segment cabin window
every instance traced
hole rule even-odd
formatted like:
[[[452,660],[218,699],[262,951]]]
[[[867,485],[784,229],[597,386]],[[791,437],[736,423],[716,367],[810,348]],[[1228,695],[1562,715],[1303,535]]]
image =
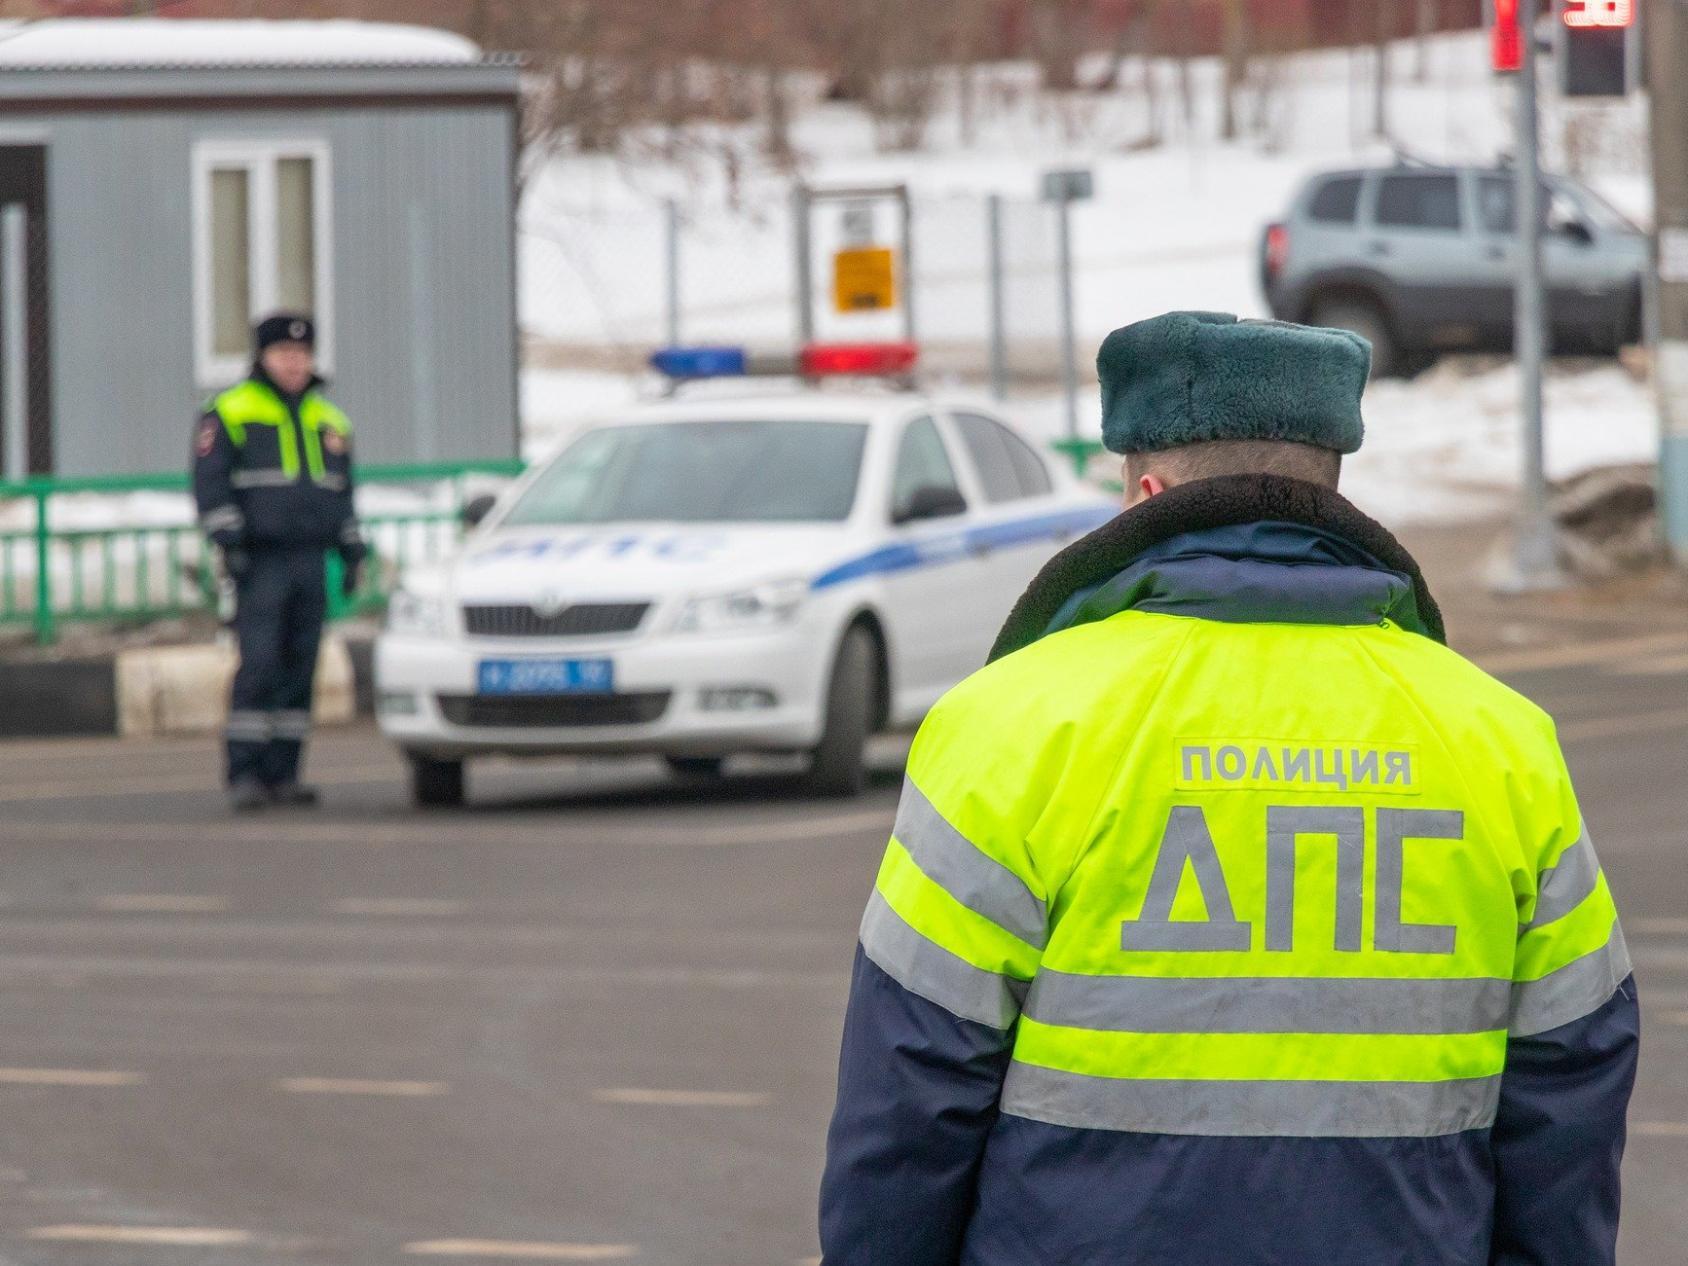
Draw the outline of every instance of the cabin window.
[[[328,258],[330,219],[328,149],[322,142],[259,141],[248,143],[218,141],[201,143],[194,150],[195,319],[196,371],[200,386],[208,389],[239,379],[250,362],[250,327],[254,320],[277,309],[311,313],[317,325],[317,358],[326,372],[333,360],[333,312]]]

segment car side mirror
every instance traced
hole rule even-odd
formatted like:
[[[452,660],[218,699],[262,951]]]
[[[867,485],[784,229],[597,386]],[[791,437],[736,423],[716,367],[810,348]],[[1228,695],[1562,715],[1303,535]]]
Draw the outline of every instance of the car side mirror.
[[[1566,214],[1550,218],[1549,230],[1581,246],[1593,245],[1594,235],[1591,226],[1584,220],[1572,214]]]
[[[478,526],[490,513],[497,503],[497,497],[490,493],[482,493],[471,498],[461,507],[460,518],[465,528],[472,529]]]
[[[895,509],[892,516],[893,523],[898,524],[957,515],[967,512],[967,502],[959,491],[952,487],[937,485],[922,485],[913,490],[904,503]]]

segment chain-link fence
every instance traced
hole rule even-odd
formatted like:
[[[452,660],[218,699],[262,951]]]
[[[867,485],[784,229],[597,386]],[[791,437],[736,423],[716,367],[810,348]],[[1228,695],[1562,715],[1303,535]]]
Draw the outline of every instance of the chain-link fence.
[[[532,364],[577,369],[630,369],[665,342],[790,347],[801,337],[798,209],[794,199],[776,198],[731,214],[709,213],[661,199],[604,209],[554,202],[523,217],[521,264],[521,312]],[[1000,390],[1052,380],[1058,369],[1059,309],[1055,209],[1028,199],[966,194],[913,198],[907,243],[894,207],[884,199],[815,203],[808,232],[812,334],[821,341],[901,338],[905,304],[912,304],[915,332],[929,373],[991,383]],[[896,248],[897,305],[881,311],[837,311],[832,301],[832,259],[852,238]]]

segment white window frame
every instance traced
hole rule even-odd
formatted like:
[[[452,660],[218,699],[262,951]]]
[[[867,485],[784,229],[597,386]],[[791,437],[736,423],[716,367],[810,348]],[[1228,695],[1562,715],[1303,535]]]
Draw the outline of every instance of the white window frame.
[[[283,159],[307,158],[313,163],[312,178],[316,359],[322,373],[334,371],[333,235],[331,150],[323,139],[218,139],[195,142],[192,151],[194,358],[197,385],[209,389],[241,378],[251,361],[247,355],[217,355],[213,348],[213,303],[211,200],[212,172],[220,169],[241,168],[248,172],[249,322],[278,308],[277,163]]]

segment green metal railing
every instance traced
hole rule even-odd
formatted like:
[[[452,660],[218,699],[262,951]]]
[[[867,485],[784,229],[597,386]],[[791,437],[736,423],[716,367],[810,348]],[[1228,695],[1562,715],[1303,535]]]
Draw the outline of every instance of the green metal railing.
[[[39,643],[54,642],[60,624],[77,621],[142,622],[216,607],[216,584],[203,536],[194,523],[139,523],[89,527],[57,526],[54,513],[71,497],[101,498],[149,492],[186,495],[189,485],[186,474],[35,479],[0,483],[0,627],[31,626]],[[335,618],[381,606],[403,566],[443,556],[458,542],[465,481],[474,475],[515,477],[523,463],[512,460],[361,467],[357,475],[362,486],[413,486],[430,491],[441,504],[412,512],[371,514],[360,517],[372,554],[356,594],[341,595],[338,558],[329,559],[330,613]],[[14,516],[27,519],[27,526],[8,526]]]

